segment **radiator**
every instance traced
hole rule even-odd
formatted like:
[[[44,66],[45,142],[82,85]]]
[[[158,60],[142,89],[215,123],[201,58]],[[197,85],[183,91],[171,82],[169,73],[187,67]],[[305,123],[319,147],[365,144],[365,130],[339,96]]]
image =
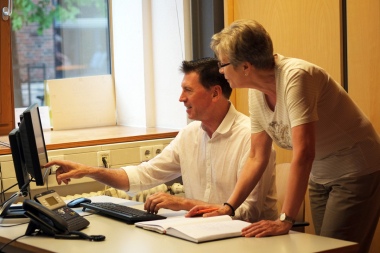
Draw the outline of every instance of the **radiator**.
[[[182,185],[178,183],[174,183],[171,187],[164,184],[162,184],[153,188],[137,193],[134,197],[130,197],[125,191],[119,190],[106,186],[104,190],[96,192],[85,193],[72,195],[68,195],[64,197],[60,196],[64,200],[71,200],[83,197],[86,198],[96,196],[103,196],[103,195],[135,201],[141,202],[145,202],[148,197],[153,194],[159,192],[165,192],[174,195],[183,195],[184,189]]]

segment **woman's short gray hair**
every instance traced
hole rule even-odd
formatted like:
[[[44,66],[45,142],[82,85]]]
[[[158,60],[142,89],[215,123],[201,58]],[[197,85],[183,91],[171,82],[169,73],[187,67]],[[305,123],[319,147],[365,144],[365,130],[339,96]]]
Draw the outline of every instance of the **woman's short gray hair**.
[[[269,34],[261,24],[253,20],[237,20],[217,34],[213,35],[211,43],[211,47],[217,56],[221,54],[229,59],[230,63],[235,67],[244,62],[248,62],[258,69],[268,69],[274,67],[273,45]]]

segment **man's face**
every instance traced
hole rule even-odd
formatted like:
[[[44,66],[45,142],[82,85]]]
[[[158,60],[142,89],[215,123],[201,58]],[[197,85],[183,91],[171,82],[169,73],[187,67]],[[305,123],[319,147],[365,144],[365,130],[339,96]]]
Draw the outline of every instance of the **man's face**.
[[[209,114],[212,110],[211,106],[212,102],[212,87],[208,92],[199,82],[199,76],[196,72],[192,72],[185,75],[181,84],[182,92],[179,101],[184,103],[187,109],[186,111],[189,119],[202,121],[207,119]]]

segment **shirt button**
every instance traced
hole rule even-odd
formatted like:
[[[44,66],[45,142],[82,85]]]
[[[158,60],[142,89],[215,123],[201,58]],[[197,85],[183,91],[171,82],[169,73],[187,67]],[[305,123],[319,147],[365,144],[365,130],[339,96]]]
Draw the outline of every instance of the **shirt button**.
[[[208,190],[210,187],[210,185],[207,185]]]
[[[209,163],[208,161],[207,166],[210,166],[210,162]]]

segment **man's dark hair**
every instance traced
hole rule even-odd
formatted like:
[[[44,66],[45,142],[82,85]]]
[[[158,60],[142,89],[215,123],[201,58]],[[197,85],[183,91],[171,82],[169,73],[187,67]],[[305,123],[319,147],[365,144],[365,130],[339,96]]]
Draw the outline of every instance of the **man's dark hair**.
[[[202,58],[197,60],[187,61],[183,61],[180,69],[184,74],[188,74],[192,72],[196,72],[199,76],[199,81],[206,90],[209,90],[212,86],[218,85],[221,87],[223,95],[225,98],[229,99],[231,94],[232,90],[229,84],[225,78],[224,75],[219,73],[218,60],[214,58]]]

